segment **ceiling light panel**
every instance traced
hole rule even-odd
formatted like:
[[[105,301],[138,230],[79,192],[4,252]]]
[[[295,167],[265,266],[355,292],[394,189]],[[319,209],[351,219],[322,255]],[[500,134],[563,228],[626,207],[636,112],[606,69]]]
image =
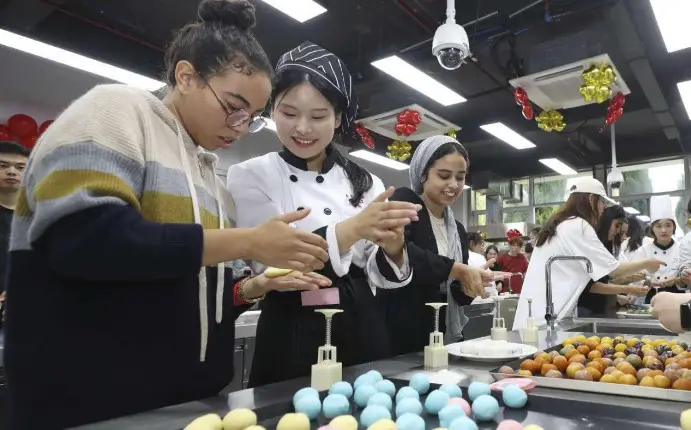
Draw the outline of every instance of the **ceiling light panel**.
[[[298,21],[303,23],[313,18],[326,12],[327,10],[319,4],[312,0],[262,0],[267,4]]]
[[[547,158],[543,159],[538,160],[546,166],[558,173],[564,176],[569,176],[576,175],[577,171],[567,165],[560,160],[555,158]]]
[[[520,150],[534,148],[536,145],[502,123],[497,123],[488,124],[480,126],[481,129],[512,146],[513,147]]]
[[[691,1],[687,0],[649,0],[666,48],[669,53],[689,48],[691,47],[691,33],[688,28],[689,22],[689,17],[691,17]]]
[[[392,169],[401,171],[409,169],[409,165],[398,161],[392,160],[388,158],[366,150],[355,150],[357,151],[350,152],[349,155],[363,160],[381,165]]]
[[[677,84],[678,88],[683,103],[690,120],[691,118],[691,80],[687,81],[681,82]]]

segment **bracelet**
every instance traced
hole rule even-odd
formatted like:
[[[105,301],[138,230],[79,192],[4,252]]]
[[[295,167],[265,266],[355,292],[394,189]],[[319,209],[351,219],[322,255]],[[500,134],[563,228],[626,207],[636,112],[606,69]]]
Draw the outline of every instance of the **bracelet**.
[[[262,300],[266,296],[264,295],[254,298],[246,298],[244,288],[246,284],[252,277],[247,277],[239,282],[237,289],[238,299],[243,302],[250,304],[255,304]]]

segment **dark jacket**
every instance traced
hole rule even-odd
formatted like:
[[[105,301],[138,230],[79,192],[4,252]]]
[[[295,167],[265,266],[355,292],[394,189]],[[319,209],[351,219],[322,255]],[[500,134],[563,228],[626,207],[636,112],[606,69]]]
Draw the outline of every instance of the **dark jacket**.
[[[455,261],[439,254],[428,211],[420,197],[410,189],[404,187],[396,190],[390,200],[410,202],[424,206],[419,213],[419,220],[408,225],[405,230],[405,240],[410,264],[413,271],[411,282],[404,288],[388,290],[378,289],[377,297],[384,311],[392,352],[396,355],[422,351],[429,342],[429,333],[433,331],[434,319],[434,311],[424,303],[435,302],[447,302],[446,295],[440,292],[440,285],[447,280]],[[473,299],[464,294],[458,281],[454,281],[449,288],[454,300],[461,306],[469,305]],[[467,234],[463,225],[456,221],[463,250],[463,263],[467,265],[469,252]],[[393,281],[397,280],[393,271],[387,264],[378,264],[383,276]],[[445,332],[445,312],[440,319],[440,331]],[[386,259],[382,250],[377,253],[377,259]]]

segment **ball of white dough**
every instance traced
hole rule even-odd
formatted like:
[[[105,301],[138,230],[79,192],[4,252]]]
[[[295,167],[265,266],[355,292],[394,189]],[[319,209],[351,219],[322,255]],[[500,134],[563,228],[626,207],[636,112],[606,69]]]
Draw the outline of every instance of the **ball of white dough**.
[[[277,425],[276,430],[310,430],[310,421],[307,415],[300,413],[288,413],[282,417],[279,421]]]
[[[219,415],[215,414],[209,414],[199,417],[186,426],[183,430],[223,430],[222,420]]]
[[[249,427],[257,424],[257,417],[253,410],[242,408],[244,409],[238,409],[232,410],[226,414],[222,421],[223,430],[243,430]]]
[[[338,429],[339,430],[358,430],[358,422],[356,418],[351,415],[343,415],[337,417],[330,421],[329,425]]]

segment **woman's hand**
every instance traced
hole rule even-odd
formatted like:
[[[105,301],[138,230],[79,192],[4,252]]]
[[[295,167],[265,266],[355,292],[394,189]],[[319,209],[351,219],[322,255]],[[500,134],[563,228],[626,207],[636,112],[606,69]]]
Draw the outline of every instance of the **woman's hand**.
[[[246,298],[251,299],[260,297],[271,291],[279,291],[291,289],[310,291],[331,286],[332,281],[322,275],[314,273],[310,273],[304,274],[300,272],[294,271],[289,274],[274,278],[269,278],[263,275],[259,275],[248,280],[244,286],[244,294]]]
[[[255,228],[253,234],[250,235],[251,243],[248,250],[251,259],[269,266],[295,270],[299,272],[307,273],[324,268],[324,264],[328,259],[328,246],[326,240],[320,236],[310,232],[301,231],[288,225],[291,223],[305,218],[310,212],[309,208],[300,211],[290,212],[274,218]]]
[[[650,289],[646,286],[630,285],[624,287],[624,290],[626,294],[633,296],[644,296],[648,294],[649,290]]]
[[[626,306],[630,305],[634,302],[635,298],[634,296],[630,295],[624,295],[621,294],[617,295],[617,301],[618,305],[622,306]]]
[[[391,230],[395,235],[394,239],[377,241],[377,245],[380,246],[387,256],[396,264],[400,267],[403,263],[403,254],[405,242],[404,239],[404,231],[405,227],[401,226]]]
[[[652,300],[653,311],[652,313],[653,317],[658,319],[663,326],[668,330],[675,333],[680,333],[684,331],[681,325],[680,306],[685,303],[691,300],[691,294],[683,294],[664,292],[655,295]]]
[[[648,258],[643,260],[643,263],[644,269],[648,270],[650,273],[654,273],[658,271],[660,267],[668,265],[663,261],[655,258]]]
[[[472,297],[482,296],[485,293],[484,286],[489,282],[505,279],[511,276],[511,273],[499,272],[491,272],[476,268],[473,268],[461,263],[455,263],[451,271],[450,275],[452,279],[460,281],[464,292],[467,296]]]
[[[485,270],[489,269],[494,266],[494,265],[496,262],[496,258],[492,258],[488,260],[483,267]]]

